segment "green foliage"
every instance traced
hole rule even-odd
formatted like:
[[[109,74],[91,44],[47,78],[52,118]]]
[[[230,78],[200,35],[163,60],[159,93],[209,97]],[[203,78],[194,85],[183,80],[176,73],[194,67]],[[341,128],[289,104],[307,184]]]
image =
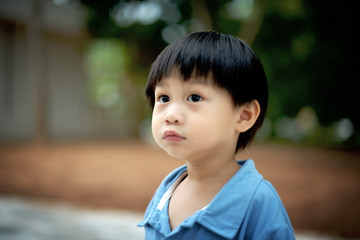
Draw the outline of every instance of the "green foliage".
[[[318,123],[317,128],[305,133],[301,133],[297,139],[307,143],[334,145],[342,144],[358,148],[360,144],[360,114],[358,108],[360,88],[358,72],[358,39],[359,19],[354,2],[341,3],[337,1],[283,0],[269,0],[185,1],[179,0],[157,1],[124,1],[106,0],[95,4],[90,0],[81,1],[89,9],[88,30],[94,38],[115,38],[122,42],[123,59],[113,60],[126,69],[126,74],[141,94],[150,64],[169,41],[183,34],[200,30],[216,30],[238,36],[248,40],[262,61],[268,78],[270,89],[270,103],[268,116],[273,137],[279,137],[275,126],[284,118],[297,119],[304,106],[314,110]],[[161,15],[153,21],[143,22],[140,15],[136,15],[142,4],[150,2],[161,9]],[[337,124],[341,119],[348,119],[353,129],[353,134],[345,139],[340,139],[334,135]],[[128,3],[132,4],[132,17],[134,21],[128,26],[123,26],[116,17],[116,12]]]
[[[325,129],[333,129],[333,123],[345,118],[350,119],[353,125],[354,134],[342,144],[359,148],[360,123],[359,110],[353,106],[360,102],[357,96],[360,92],[360,87],[358,79],[358,51],[357,37],[354,33],[360,24],[353,3],[341,4],[335,1],[327,1],[325,5],[315,1],[303,1],[302,6],[303,10],[292,15],[273,8],[269,9],[253,46],[263,61],[267,73],[270,86],[270,108],[269,115],[273,122],[284,116],[295,116],[303,106],[311,106],[316,112],[323,130],[316,131],[324,133]],[[328,143],[333,144],[335,138],[330,134],[320,134],[315,138],[317,143]]]

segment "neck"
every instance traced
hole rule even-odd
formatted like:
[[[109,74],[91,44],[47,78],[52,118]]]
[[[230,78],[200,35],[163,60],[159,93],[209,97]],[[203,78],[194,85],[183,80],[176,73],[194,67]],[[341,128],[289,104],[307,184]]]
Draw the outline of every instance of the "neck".
[[[208,184],[226,182],[239,170],[240,166],[235,160],[235,155],[227,158],[217,158],[209,159],[205,161],[187,161],[188,180],[197,183],[210,183]]]

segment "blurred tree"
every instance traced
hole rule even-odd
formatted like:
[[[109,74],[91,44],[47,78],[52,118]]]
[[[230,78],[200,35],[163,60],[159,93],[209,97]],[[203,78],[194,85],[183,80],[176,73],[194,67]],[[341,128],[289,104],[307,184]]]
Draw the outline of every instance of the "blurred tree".
[[[329,125],[341,119],[350,119],[354,132],[345,144],[358,148],[360,144],[360,114],[357,106],[360,102],[357,96],[360,92],[360,86],[358,70],[359,64],[358,60],[359,52],[358,37],[359,19],[355,4],[351,2],[341,3],[337,1],[312,1],[304,0],[299,6],[292,8],[285,8],[275,4],[268,6],[264,23],[257,36],[254,46],[264,63],[270,84],[271,95],[269,112],[271,119],[275,120],[283,115],[294,116],[304,106],[311,106],[315,111],[322,125]],[[327,139],[319,138],[317,143],[328,142]]]
[[[94,38],[116,38],[131,46],[135,45],[138,50],[131,58],[134,64],[130,64],[130,72],[137,73],[132,79],[139,88],[143,86],[150,65],[157,55],[169,42],[186,33],[203,30],[215,30],[238,36],[248,42],[258,54],[264,65],[270,85],[270,102],[269,117],[273,123],[283,116],[295,117],[305,105],[314,109],[321,125],[329,125],[342,119],[350,119],[354,132],[347,140],[348,145],[358,147],[360,143],[360,115],[357,106],[359,102],[357,95],[360,91],[358,76],[358,53],[357,34],[359,21],[354,2],[295,0],[200,0],[196,1],[170,0],[127,1],[117,0],[106,0],[100,1],[80,0],[89,10],[88,29]]]
[[[329,124],[342,118],[350,118],[354,126],[354,134],[347,142],[355,147],[360,147],[360,115],[359,104],[360,83],[359,78],[359,22],[359,14],[355,2],[349,1],[342,3],[333,0],[320,2],[309,1],[305,2],[308,6],[314,34],[317,40],[313,51],[309,57],[311,62],[307,65],[312,75],[311,87],[312,91],[311,98],[315,109],[324,124]]]

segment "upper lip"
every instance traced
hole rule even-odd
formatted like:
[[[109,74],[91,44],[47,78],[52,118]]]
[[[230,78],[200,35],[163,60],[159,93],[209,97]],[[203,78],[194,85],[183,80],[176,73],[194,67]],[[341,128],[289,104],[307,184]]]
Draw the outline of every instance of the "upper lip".
[[[180,135],[180,134],[175,131],[171,130],[168,130],[164,132],[163,137],[163,138],[170,137],[177,137],[184,138],[184,137]]]

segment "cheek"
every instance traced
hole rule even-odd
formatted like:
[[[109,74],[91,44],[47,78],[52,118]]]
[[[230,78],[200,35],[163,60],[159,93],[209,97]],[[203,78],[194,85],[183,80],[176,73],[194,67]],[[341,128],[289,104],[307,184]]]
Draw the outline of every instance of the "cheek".
[[[207,119],[203,119],[203,121],[198,124],[198,129],[202,131],[203,132],[202,134],[210,138],[220,138],[230,136],[235,133],[236,119],[232,113],[232,112],[228,111],[224,111],[221,115],[217,112],[211,116],[210,115],[211,120]]]
[[[159,117],[155,115],[153,115],[152,118],[152,122],[151,127],[153,136],[156,141],[159,136],[160,128],[159,130],[160,126]]]

